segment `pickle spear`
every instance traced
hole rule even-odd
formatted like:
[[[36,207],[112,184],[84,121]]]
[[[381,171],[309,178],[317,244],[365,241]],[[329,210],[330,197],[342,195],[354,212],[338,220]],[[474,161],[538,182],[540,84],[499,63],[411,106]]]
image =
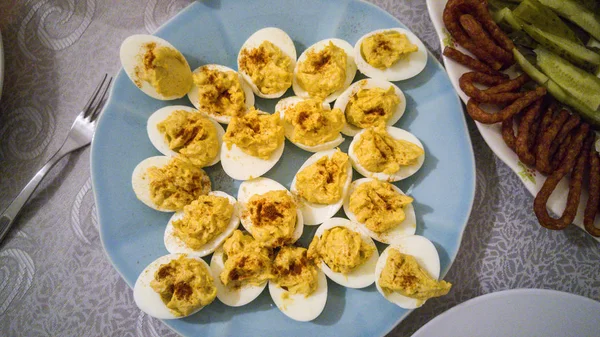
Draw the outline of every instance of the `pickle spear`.
[[[524,55],[520,53],[518,49],[514,47],[513,52],[515,60],[526,74],[532,79],[540,85],[546,88],[551,95],[557,100],[562,103],[569,106],[596,129],[600,129],[600,110],[593,111],[579,100],[574,97],[563,89],[555,82],[539,70],[526,59]]]
[[[540,3],[551,8],[559,15],[574,23],[598,40],[600,40],[600,16],[590,11],[585,7],[573,0],[539,0]]]

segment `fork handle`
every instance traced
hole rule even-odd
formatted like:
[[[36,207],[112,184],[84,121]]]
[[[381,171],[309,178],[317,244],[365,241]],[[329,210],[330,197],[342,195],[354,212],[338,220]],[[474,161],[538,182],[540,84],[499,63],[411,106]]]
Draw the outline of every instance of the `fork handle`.
[[[46,175],[58,162],[62,158],[68,153],[61,148],[58,152],[55,153],[27,184],[19,194],[3,212],[0,216],[0,243],[1,243],[13,224],[15,219],[25,204],[30,198],[42,180]]]

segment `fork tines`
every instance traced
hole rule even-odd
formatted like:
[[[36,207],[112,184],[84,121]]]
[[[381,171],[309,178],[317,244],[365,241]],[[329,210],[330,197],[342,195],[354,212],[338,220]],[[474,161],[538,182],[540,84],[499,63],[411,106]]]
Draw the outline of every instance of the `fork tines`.
[[[91,97],[82,111],[83,113],[83,117],[90,120],[90,121],[94,121],[98,116],[102,108],[104,99],[112,82],[112,77],[108,77],[108,74],[105,74],[102,80],[96,88],[93,95]]]

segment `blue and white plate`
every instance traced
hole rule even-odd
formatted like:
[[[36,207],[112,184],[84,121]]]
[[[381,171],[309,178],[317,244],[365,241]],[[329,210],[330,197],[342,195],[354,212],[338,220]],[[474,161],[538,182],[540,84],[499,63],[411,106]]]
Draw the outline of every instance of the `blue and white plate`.
[[[414,205],[417,216],[417,234],[426,236],[436,245],[441,259],[442,275],[446,273],[457,253],[474,197],[475,173],[473,152],[460,102],[445,72],[431,53],[426,67],[417,77],[396,83],[405,94],[407,101],[406,113],[396,125],[413,133],[425,145],[426,157],[422,170],[396,185],[416,199]],[[151,113],[168,104],[191,104],[185,99],[169,102],[155,100],[142,93],[121,70],[116,79],[107,105],[98,125],[91,151],[91,170],[103,245],[115,268],[131,287],[146,264],[167,253],[163,243],[163,234],[170,215],[156,212],[138,201],[130,186],[132,170],[142,159],[159,154],[147,138],[146,122]],[[281,28],[291,36],[299,54],[315,42],[327,38],[341,38],[353,44],[364,34],[376,29],[405,26],[383,10],[365,2],[354,0],[314,0],[292,1],[269,0],[249,1],[206,0],[195,2],[159,29],[155,34],[170,42],[184,54],[193,69],[203,64],[218,63],[235,69],[238,51],[249,35],[264,27],[273,26]],[[329,281],[329,297],[323,313],[314,321],[307,323],[293,321],[279,311],[266,292],[250,304],[239,308],[226,307],[216,300],[198,314],[184,319],[164,322],[184,336],[278,336],[283,335],[304,336],[316,333],[328,336],[384,335],[409,313],[384,299],[373,286],[362,289],[347,289]],[[288,188],[297,170],[311,154],[288,144],[280,161],[266,176],[280,182]],[[240,182],[231,180],[223,171],[219,164],[205,169],[213,182],[213,188],[235,196]],[[257,98],[256,107],[272,113],[276,101]],[[306,227],[300,243],[307,245],[317,227]],[[348,138],[340,147],[346,151],[350,142]]]

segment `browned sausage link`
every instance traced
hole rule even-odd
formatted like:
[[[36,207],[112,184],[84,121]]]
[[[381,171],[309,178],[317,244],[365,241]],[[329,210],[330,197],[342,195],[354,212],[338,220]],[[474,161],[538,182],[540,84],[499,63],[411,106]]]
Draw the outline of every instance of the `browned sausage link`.
[[[538,99],[546,94],[546,89],[542,87],[535,88],[537,89],[526,92],[523,97],[516,100],[512,103],[496,113],[488,113],[482,110],[474,99],[470,99],[467,104],[467,111],[472,118],[480,123],[489,124],[493,124],[504,120],[513,116]]]
[[[568,148],[571,146],[571,142],[574,135],[571,133],[569,133],[560,144],[559,150],[553,154],[555,155],[551,155],[551,161],[552,169],[555,170],[565,157],[568,152]]]
[[[582,188],[584,171],[587,160],[587,155],[593,139],[591,135],[589,136],[589,126],[586,124],[582,124],[573,138],[567,154],[559,169],[555,170],[546,180],[534,200],[534,211],[541,225],[546,228],[554,230],[562,230],[572,223],[576,215]],[[565,209],[562,215],[558,218],[552,218],[549,214],[546,206],[549,198],[562,178],[573,168],[571,176],[568,196]]]
[[[529,133],[527,147],[528,145],[529,150],[534,157],[535,157],[535,151],[534,153],[536,139],[538,132],[538,130],[540,130],[542,120],[541,116],[544,109],[543,107],[540,107],[540,115],[534,121],[529,129]]]
[[[512,53],[512,49],[515,47],[512,41],[499,27],[492,18],[490,13],[486,5],[482,4],[479,0],[462,0],[475,10],[474,15],[484,28],[505,51]]]
[[[502,137],[506,144],[511,150],[515,151],[516,143],[516,138],[514,132],[513,123],[514,125],[514,117],[511,116],[503,121],[502,120],[501,131]]]
[[[476,71],[491,75],[501,76],[507,78],[508,76],[498,71],[493,69],[486,64],[468,55],[467,55],[452,47],[448,46],[444,48],[443,55],[467,67]]]
[[[447,30],[457,43],[469,51],[483,62],[489,65],[492,69],[497,70],[501,68],[502,64],[486,52],[478,47],[473,41],[471,41],[462,28],[459,23],[459,17],[463,14],[460,7],[464,4],[462,0],[449,0],[447,3],[443,13],[443,20]]]
[[[553,168],[550,162],[551,160],[551,154],[550,149],[558,133],[570,115],[566,110],[561,110],[558,115],[553,120],[544,131],[542,136],[535,149],[536,155],[536,161],[535,159],[536,169],[541,173],[547,175],[553,172]]]
[[[494,86],[483,91],[485,93],[490,94],[508,92],[512,92],[520,90],[523,85],[529,81],[529,77],[525,74],[523,74],[513,79],[500,84]]]
[[[535,139],[535,143],[533,151],[535,153],[537,153],[539,145],[541,144],[542,138],[549,126],[552,122],[556,108],[556,103],[552,100],[546,109],[540,123],[538,132],[536,134]]]
[[[584,226],[587,232],[596,237],[600,237],[600,228],[594,225],[597,212],[598,212],[600,200],[600,158],[594,147],[591,146],[589,160],[589,187],[588,185],[589,197],[586,206],[584,216]]]
[[[529,166],[533,166],[535,163],[535,155],[531,151],[530,145],[531,143],[529,139],[531,138],[530,130],[532,126],[538,118],[541,110],[542,98],[540,98],[528,107],[528,108],[522,117],[519,126],[516,141],[516,152],[521,162]]]
[[[524,95],[523,93],[503,93],[505,92],[490,94],[485,92],[476,87],[473,83],[477,83],[489,85],[497,85],[507,80],[499,76],[493,76],[478,72],[469,72],[463,74],[459,79],[459,85],[465,94],[480,103],[494,103],[499,104],[512,102]]]
[[[554,156],[558,148],[563,142],[567,136],[574,129],[578,126],[581,120],[578,114],[571,114],[560,130],[550,148],[550,157]],[[560,163],[555,161],[555,166]]]
[[[514,63],[512,51],[508,52],[497,45],[484,30],[479,22],[470,14],[464,14],[460,16],[459,20],[463,28],[472,40],[477,42],[478,46],[484,50],[501,63],[506,64],[510,64]]]

